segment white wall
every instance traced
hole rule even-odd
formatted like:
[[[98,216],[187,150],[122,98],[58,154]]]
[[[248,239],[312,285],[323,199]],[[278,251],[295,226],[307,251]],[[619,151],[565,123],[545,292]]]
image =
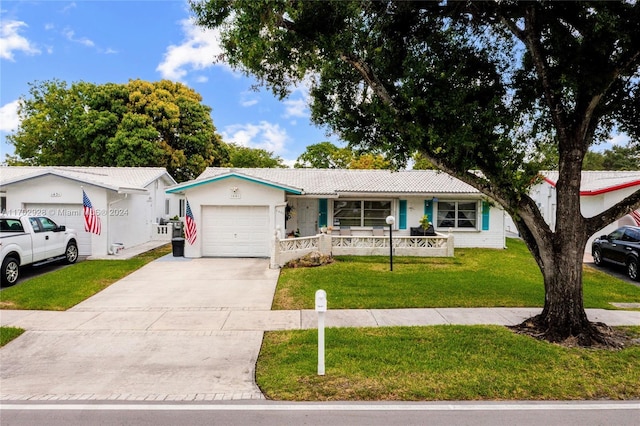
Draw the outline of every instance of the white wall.
[[[467,229],[451,230],[455,238],[455,247],[481,247],[501,249],[505,247],[505,215],[503,209],[497,206],[490,207],[489,230],[485,231],[481,230],[482,222],[482,201],[478,197],[461,196],[450,198],[441,197],[439,201],[465,201],[472,200],[478,203],[478,214],[477,219],[478,229],[466,230]],[[425,197],[401,198],[407,201],[407,220],[406,229],[399,229],[399,198],[393,199],[392,215],[396,217],[396,224],[393,231],[400,235],[409,235],[411,227],[420,227],[420,220],[424,214]],[[293,218],[287,222],[287,231],[292,231],[298,228],[299,206],[297,197],[290,197],[287,202],[295,208]],[[353,235],[371,235],[370,227],[360,230],[356,228],[351,230]],[[332,200],[328,201],[328,223],[332,224]],[[449,233],[449,229],[436,228],[436,231],[445,234]],[[388,198],[390,197],[370,197],[374,199]],[[437,208],[433,207],[433,213],[437,215]],[[353,197],[359,199],[365,199],[368,197]],[[430,217],[431,221],[435,224],[434,218]]]
[[[105,189],[64,178],[49,175],[3,186],[7,195],[7,214],[15,214],[24,209],[26,205],[37,204],[66,205],[75,206],[75,211],[78,211],[78,206],[82,207],[82,188],[90,199],[93,206],[100,215],[102,222],[103,231],[100,235],[92,234],[86,235],[84,228],[74,229],[78,235],[90,239],[91,255],[102,255],[107,254],[107,234],[104,214],[107,210],[107,195]],[[50,216],[58,215],[57,212],[30,212],[32,214]],[[80,214],[83,212],[80,207]]]
[[[198,237],[193,246],[186,242],[184,251],[185,257],[192,258],[202,257],[202,206],[269,206],[269,226],[274,235],[277,228],[284,234],[285,224],[284,216],[285,194],[283,190],[237,178],[233,177],[187,189],[186,198],[190,205],[198,231]]]
[[[48,175],[5,186],[8,213],[19,211],[29,204],[73,205],[82,207],[82,190],[83,188],[101,219],[102,231],[100,235],[86,233],[83,226],[74,230],[80,235],[91,240],[91,256],[107,256],[112,243],[123,243],[127,248],[150,241],[153,224],[157,217],[164,217],[164,200],[167,196],[164,191],[166,186],[161,180],[157,186],[154,182],[148,186],[149,194],[119,194],[115,191],[57,176]],[[178,201],[174,201],[174,215],[178,213]]]
[[[625,188],[596,195],[585,195],[581,196],[581,212],[584,217],[588,218],[599,214],[638,190],[637,186]],[[552,229],[555,229],[555,207],[557,202],[556,189],[545,181],[533,187],[530,193],[533,200],[537,203],[542,214],[546,222],[550,225]],[[589,239],[586,245],[585,251],[591,253],[591,245],[594,239],[604,234],[608,234],[622,225],[618,219],[607,226],[593,234]]]

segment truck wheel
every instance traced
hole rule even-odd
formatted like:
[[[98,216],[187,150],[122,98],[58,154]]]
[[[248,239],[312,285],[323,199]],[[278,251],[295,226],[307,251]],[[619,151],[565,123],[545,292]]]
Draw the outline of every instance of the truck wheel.
[[[78,257],[78,249],[77,245],[75,241],[70,241],[67,246],[65,252],[65,259],[66,263],[71,264],[75,263],[77,261]]]
[[[2,263],[2,271],[1,282],[2,286],[9,286],[14,284],[18,281],[19,275],[19,264],[18,260],[12,257],[6,257]]]

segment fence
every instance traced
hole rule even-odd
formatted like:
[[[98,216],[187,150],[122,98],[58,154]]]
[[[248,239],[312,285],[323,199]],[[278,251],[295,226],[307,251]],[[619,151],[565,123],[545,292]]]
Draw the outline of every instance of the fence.
[[[272,267],[282,267],[289,261],[300,258],[312,252],[316,251],[326,255],[354,255],[358,256],[377,255],[388,255],[390,250],[389,245],[391,239],[387,236],[336,236],[325,234],[320,234],[313,237],[292,238],[282,239],[276,238],[274,252],[272,256]],[[402,256],[433,257],[454,257],[454,242],[453,235],[438,234],[434,236],[393,236],[393,255]]]
[[[173,227],[171,223],[166,224],[152,224],[152,234],[151,239],[154,241],[171,241],[173,231]]]

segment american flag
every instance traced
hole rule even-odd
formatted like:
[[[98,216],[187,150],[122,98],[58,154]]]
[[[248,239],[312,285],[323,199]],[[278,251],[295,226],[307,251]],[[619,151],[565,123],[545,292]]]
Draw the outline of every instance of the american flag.
[[[186,239],[189,243],[189,244],[193,245],[196,240],[197,234],[197,230],[195,220],[188,201],[187,199],[186,205],[185,228],[185,235]]]
[[[83,189],[83,208],[85,228],[86,232],[94,233],[100,236],[101,230],[101,221],[92,205],[90,200]]]
[[[635,222],[637,226],[640,226],[640,210],[636,210],[632,212],[631,211],[631,215]]]

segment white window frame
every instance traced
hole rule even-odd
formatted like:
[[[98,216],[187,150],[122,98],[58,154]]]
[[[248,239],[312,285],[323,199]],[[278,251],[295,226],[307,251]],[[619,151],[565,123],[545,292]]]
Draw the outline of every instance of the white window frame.
[[[370,199],[366,198],[342,198],[332,200],[330,212],[331,214],[331,223],[335,226],[341,226],[336,222],[337,218],[335,216],[336,203],[344,201],[349,202],[360,202],[360,225],[343,225],[351,228],[362,229],[371,229],[376,226],[388,226],[384,223],[376,225],[365,225],[365,212],[364,203],[369,202],[390,202],[389,213],[382,218],[384,220],[389,215],[394,215],[396,200],[387,198],[374,198]]]
[[[432,220],[436,229],[443,229],[466,230],[475,231],[480,230],[481,222],[480,211],[481,213],[480,203],[476,200],[468,200],[460,199],[452,200],[442,199],[435,203],[434,204],[434,214],[435,220]],[[467,218],[461,218],[459,215],[459,204],[462,203],[474,204],[475,208],[474,221],[475,222],[474,226],[459,226],[459,222],[462,220],[470,220]],[[440,218],[440,203],[447,203],[454,204],[454,226],[441,225],[442,222]]]

